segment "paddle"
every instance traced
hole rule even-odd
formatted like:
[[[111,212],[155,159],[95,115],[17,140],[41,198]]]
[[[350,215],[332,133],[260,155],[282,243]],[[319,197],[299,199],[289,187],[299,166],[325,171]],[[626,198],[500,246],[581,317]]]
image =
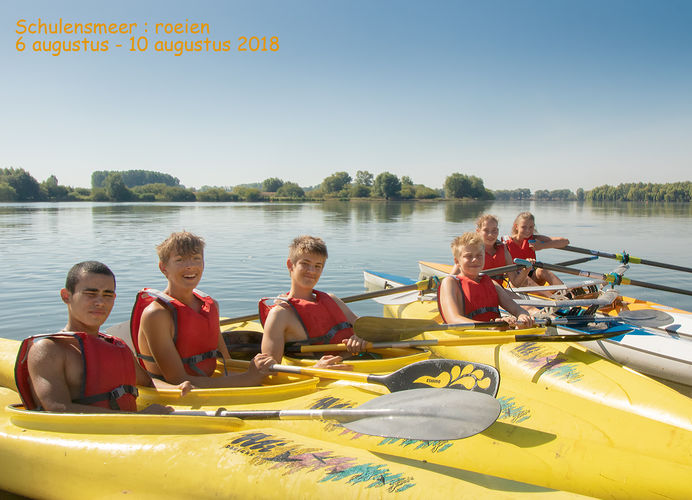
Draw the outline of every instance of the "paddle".
[[[453,329],[466,330],[509,327],[508,323],[501,321],[477,322],[461,323],[453,325],[440,324],[432,320],[418,319],[385,318],[381,317],[362,316],[357,318],[353,326],[354,332],[357,336],[365,340],[373,342],[382,341],[401,340],[411,338],[424,332]]]
[[[409,345],[381,345],[379,342],[404,341],[426,332],[449,330],[458,330],[467,331],[472,323],[448,324],[440,324],[432,320],[400,318],[387,318],[363,316],[359,318],[354,325],[354,331],[361,338],[370,342],[374,342],[370,348],[395,347],[419,347],[419,344]],[[534,333],[545,331],[545,327],[563,324],[572,324],[599,321],[581,316],[571,317],[537,319],[533,320],[544,327],[518,330],[526,333],[512,335],[506,337],[519,338],[535,337],[547,342],[560,340],[547,340],[557,337]],[[507,331],[493,331],[481,337],[467,337],[463,339],[488,339],[487,343],[494,343],[494,339],[502,338],[497,335],[506,335]],[[316,347],[323,351],[336,350],[332,344],[330,349],[323,349],[323,345],[317,346],[308,346],[311,350]],[[603,321],[618,321],[617,317],[603,318]],[[494,325],[508,325],[504,322],[488,322]],[[517,341],[536,341],[533,339]],[[482,325],[487,323],[475,323]],[[478,341],[469,340],[473,343]],[[301,352],[311,352],[306,350]]]
[[[631,256],[625,252],[621,254],[617,253],[616,254],[576,247],[568,245],[559,249],[584,254],[594,255],[598,257],[604,257],[616,260],[625,264],[631,263],[647,265],[685,272],[692,273],[692,268],[677,265],[658,262]]]
[[[635,280],[623,277],[617,273],[603,274],[556,265],[539,262],[533,262],[533,267],[543,268],[559,272],[586,277],[600,279],[614,285],[630,285],[681,294],[692,296],[692,291],[661,285]],[[514,259],[520,261],[523,259]]]
[[[317,376],[322,378],[357,381],[383,385],[391,392],[422,388],[441,387],[456,389],[462,389],[485,393],[492,396],[496,396],[499,386],[499,374],[495,368],[484,364],[448,359],[430,359],[411,364],[387,375],[378,375],[346,371],[274,364],[270,367],[272,371]]]
[[[413,284],[373,291],[359,294],[342,298],[341,300],[346,303],[375,298],[398,293],[411,291],[415,290],[420,291],[425,291],[435,289],[437,285],[437,281],[432,277],[427,279],[419,281]],[[231,324],[255,320],[259,318],[258,313],[249,315],[232,318],[228,318],[220,320],[220,326]]]
[[[406,348],[440,346],[490,345],[497,345],[510,343],[531,342],[580,342],[600,340],[623,334],[622,330],[602,333],[586,334],[562,335],[530,334],[524,334],[497,336],[471,336],[454,339],[431,339],[388,342],[366,343],[366,350],[389,348]],[[301,352],[312,352],[342,350],[346,350],[345,343],[327,346],[322,345],[306,346],[301,346]]]
[[[244,419],[279,420],[295,419],[322,420],[336,420],[346,428],[361,434],[394,438],[418,440],[445,440],[460,439],[474,435],[486,429],[498,418],[501,408],[499,401],[487,394],[447,389],[416,389],[386,394],[372,399],[356,408],[289,410],[267,410],[227,411],[221,408],[216,411],[185,410],[175,411],[172,415],[182,415],[228,417]]]

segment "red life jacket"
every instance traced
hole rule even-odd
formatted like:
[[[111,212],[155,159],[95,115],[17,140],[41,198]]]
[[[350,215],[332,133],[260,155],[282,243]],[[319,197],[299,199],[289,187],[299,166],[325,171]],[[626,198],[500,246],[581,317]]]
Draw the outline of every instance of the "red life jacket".
[[[156,300],[167,308],[171,314],[174,325],[174,343],[188,374],[203,376],[212,376],[216,366],[216,358],[222,356],[218,350],[219,318],[218,309],[213,299],[199,290],[194,290],[194,295],[204,303],[199,313],[176,299],[160,291],[144,287],[137,295],[131,317],[130,328],[132,340],[140,364],[144,367],[144,361],[155,363],[153,356],[141,354],[138,337],[142,313],[147,306]],[[150,374],[158,378],[162,378],[160,374]]]
[[[529,240],[534,240],[536,236],[532,235],[530,237],[522,240],[520,245],[514,242],[514,241],[511,237],[506,240],[505,243],[513,259],[517,258],[524,259],[529,259],[527,258],[536,259],[536,254],[534,249],[529,246]]]
[[[277,297],[291,305],[308,337],[306,341],[293,341],[287,344],[297,345],[314,344],[340,344],[354,335],[352,326],[339,306],[329,294],[314,289],[315,301],[293,298],[286,299]],[[270,309],[275,305],[268,306],[265,302],[266,297],[259,301],[259,312],[260,320],[263,326]]]
[[[19,350],[15,366],[15,381],[24,406],[28,409],[38,409],[39,405],[32,396],[28,366],[28,353],[35,340],[48,338],[56,340],[74,338],[78,340],[84,366],[84,373],[79,397],[71,401],[75,403],[132,412],[137,411],[136,402],[137,395],[135,366],[131,350],[121,339],[100,333],[96,336],[81,332],[71,332],[32,336],[23,341]]]
[[[499,300],[493,280],[486,276],[482,276],[479,283],[462,275],[454,276],[462,294],[464,301],[464,316],[475,321],[491,321],[500,317],[499,304]],[[443,321],[446,323],[440,304],[440,291],[438,287],[437,297],[439,310]]]
[[[504,244],[498,241],[494,244],[495,251],[495,255],[490,255],[486,250],[485,255],[485,260],[483,269],[492,269],[500,267],[507,265],[506,261],[505,248],[506,248]],[[504,281],[504,275],[499,275],[497,276],[493,276],[492,279],[502,285]]]

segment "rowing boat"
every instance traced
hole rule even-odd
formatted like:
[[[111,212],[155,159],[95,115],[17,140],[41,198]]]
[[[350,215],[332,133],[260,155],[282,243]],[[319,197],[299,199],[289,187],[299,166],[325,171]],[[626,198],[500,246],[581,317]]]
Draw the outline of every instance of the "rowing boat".
[[[603,323],[589,326],[587,322],[577,325],[556,325],[559,334],[600,333],[619,329],[623,334],[610,338],[581,344],[594,353],[666,382],[674,384],[679,391],[688,394],[692,381],[692,313],[652,302],[617,296],[615,290],[609,290],[603,295],[614,294],[599,304],[598,299],[581,301],[587,304],[592,303],[600,307],[598,317],[605,315],[624,320],[615,322],[609,326]],[[539,307],[549,306],[553,310],[576,305],[575,301],[535,299],[529,299],[520,302],[525,305],[533,304]],[[431,273],[442,274],[451,270],[451,266],[420,261],[421,274],[427,275]]]

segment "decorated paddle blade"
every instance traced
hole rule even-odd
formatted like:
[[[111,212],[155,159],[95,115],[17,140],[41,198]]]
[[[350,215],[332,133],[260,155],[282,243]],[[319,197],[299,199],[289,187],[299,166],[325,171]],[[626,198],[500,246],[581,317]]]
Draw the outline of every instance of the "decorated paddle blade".
[[[411,364],[389,375],[369,375],[367,381],[373,383],[379,383],[386,386],[392,392],[402,391],[410,389],[441,388],[463,390],[484,393],[494,397],[498,392],[500,380],[500,376],[495,367],[479,363],[447,359],[430,359]]]
[[[353,431],[365,434],[407,439],[426,440],[446,440],[466,438],[483,431],[495,422],[501,412],[501,406],[498,400],[486,394],[448,389],[418,389],[392,393],[375,398],[358,407],[358,410],[385,408],[392,410],[386,414],[357,419],[350,422],[342,422],[343,426]]]

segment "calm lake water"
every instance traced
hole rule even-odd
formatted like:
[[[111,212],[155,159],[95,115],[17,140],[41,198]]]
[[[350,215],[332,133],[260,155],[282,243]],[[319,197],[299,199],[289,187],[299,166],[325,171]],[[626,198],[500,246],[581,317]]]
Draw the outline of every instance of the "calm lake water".
[[[108,264],[116,274],[118,298],[106,327],[128,319],[136,291],[145,286],[163,289],[166,282],[157,267],[156,245],[172,232],[186,229],[206,238],[206,270],[200,287],[219,301],[222,315],[233,317],[257,312],[257,299],[288,290],[290,284],[285,265],[288,243],[299,234],[319,235],[328,243],[329,257],[319,288],[344,296],[362,293],[364,268],[413,277],[418,275],[417,260],[452,262],[449,247],[452,237],[474,228],[477,216],[486,212],[499,216],[501,234],[507,234],[517,213],[528,209],[535,214],[539,233],[570,238],[572,245],[615,253],[624,251],[638,257],[692,267],[692,204],[593,204],[542,202],[331,202],[322,203],[266,204],[221,203],[141,204],[77,203],[0,204],[0,239],[4,262],[0,269],[0,309],[3,320],[1,336],[19,339],[29,335],[57,331],[66,323],[66,309],[58,297],[68,269],[78,261],[96,259]],[[625,276],[630,278],[692,290],[692,275],[634,264]],[[692,297],[623,285],[620,292],[692,311]],[[538,259],[553,263],[578,258],[579,254],[557,250],[540,251]],[[599,272],[610,272],[618,265],[614,260],[601,259],[577,267]],[[358,314],[381,315],[381,306],[371,301],[351,304]],[[563,280],[577,279],[563,274]]]

